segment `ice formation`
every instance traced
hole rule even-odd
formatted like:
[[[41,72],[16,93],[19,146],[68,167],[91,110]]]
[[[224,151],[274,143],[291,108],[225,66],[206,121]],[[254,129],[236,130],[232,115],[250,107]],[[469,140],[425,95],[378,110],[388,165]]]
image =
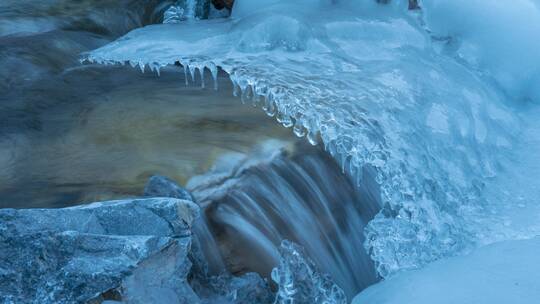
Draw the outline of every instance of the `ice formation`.
[[[462,256],[441,260],[427,266],[423,269],[403,273],[365,290],[353,300],[352,304],[400,304],[404,303],[425,304],[447,304],[464,303],[487,304],[503,304],[507,303],[522,304],[537,303],[540,298],[540,260],[537,254],[540,249],[540,237],[527,240],[508,241],[492,244],[481,248],[466,256]]]
[[[204,78],[205,71],[209,71],[215,79],[219,67],[229,74],[242,100],[258,105],[282,124],[313,143],[321,142],[330,154],[361,184],[363,168],[373,168],[384,208],[366,229],[366,246],[381,276],[386,277],[400,270],[414,268],[436,259],[472,248],[475,244],[533,235],[540,231],[537,221],[530,220],[540,214],[537,205],[540,189],[536,178],[540,173],[537,156],[540,151],[539,126],[534,117],[538,112],[538,66],[537,46],[539,9],[537,3],[524,0],[485,4],[480,1],[456,1],[444,0],[421,3],[422,11],[407,11],[407,1],[394,1],[384,6],[371,1],[268,0],[262,1],[237,0],[232,18],[198,21],[187,24],[163,24],[135,30],[119,40],[86,55],[86,61],[108,64],[127,64],[157,71],[163,66],[180,62],[194,82]],[[506,14],[498,14],[501,6],[511,7]],[[489,26],[502,21],[495,34]],[[437,17],[443,12],[454,12],[442,18]]]
[[[172,5],[164,12],[163,23],[168,24],[172,24],[177,23],[188,20],[201,19],[209,18],[208,17],[210,9],[210,1],[184,0],[178,0]]]
[[[310,303],[317,304],[347,304],[347,299],[343,290],[332,281],[329,276],[319,272],[312,261],[305,255],[302,248],[295,244],[288,241],[283,241],[280,247],[281,260],[278,266],[272,270],[272,279],[278,284],[279,288],[274,303],[279,304],[293,303],[306,304]]]

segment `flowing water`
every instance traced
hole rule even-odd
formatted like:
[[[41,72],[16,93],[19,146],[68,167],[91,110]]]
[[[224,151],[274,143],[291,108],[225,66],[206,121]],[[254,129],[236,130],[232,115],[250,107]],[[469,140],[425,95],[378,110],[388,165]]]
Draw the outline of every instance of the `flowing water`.
[[[198,202],[206,208],[206,223],[219,245],[226,267],[234,273],[255,271],[268,276],[271,270],[279,261],[278,248],[282,240],[287,239],[302,245],[310,257],[327,273],[331,274],[335,281],[351,297],[376,281],[375,269],[363,246],[364,241],[363,230],[365,226],[379,210],[378,194],[374,182],[367,178],[362,188],[357,188],[333,160],[320,149],[298,144],[292,152],[278,149],[283,143],[270,141],[246,155],[235,154],[224,156],[214,170],[204,175],[192,178],[188,185]],[[214,240],[201,238],[204,249],[216,251],[212,246]]]
[[[380,208],[380,196],[373,180],[366,179],[358,188],[336,163],[318,146],[314,147],[298,141],[291,130],[284,128],[262,112],[232,96],[233,87],[226,74],[220,72],[217,76],[218,90],[201,87],[201,79],[189,80],[180,66],[166,67],[159,75],[120,66],[80,65],[80,54],[98,48],[134,28],[161,21],[161,15],[172,1],[120,1],[113,3],[89,0],[75,3],[68,1],[3,1],[0,7],[0,208],[56,207],[140,195],[149,176],[153,174],[165,175],[187,185],[205,211],[195,230],[212,269],[216,274],[226,269],[236,274],[254,270],[267,277],[278,262],[277,246],[285,238],[299,243],[324,271],[330,273],[350,297],[376,280],[375,269],[363,246],[363,229]],[[211,83],[210,73],[206,73],[206,83]]]

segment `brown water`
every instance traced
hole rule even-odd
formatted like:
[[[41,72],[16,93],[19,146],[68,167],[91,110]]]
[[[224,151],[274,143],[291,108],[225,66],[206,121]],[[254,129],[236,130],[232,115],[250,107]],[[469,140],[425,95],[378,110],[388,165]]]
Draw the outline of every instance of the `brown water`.
[[[232,89],[229,80],[222,74],[219,78],[220,90],[202,89],[197,83],[186,87],[182,67],[172,67],[163,71],[160,77],[152,73],[143,74],[138,70],[126,67],[106,67],[79,64],[80,54],[98,47],[115,39],[133,28],[160,21],[163,9],[172,1],[151,0],[147,1],[121,0],[113,2],[96,0],[72,1],[64,0],[24,1],[4,0],[0,5],[0,207],[58,207],[100,200],[139,195],[148,177],[153,174],[166,175],[183,183],[191,176],[205,172],[219,154],[232,151],[245,152],[257,143],[271,137],[293,139],[292,135],[259,110],[243,105],[231,95]]]
[[[16,96],[27,104],[21,109],[1,109],[4,123],[0,133],[0,207],[55,207],[140,194],[148,177],[153,174],[163,174],[183,183],[190,177],[207,171],[217,156],[230,151],[246,152],[254,145],[271,137],[294,139],[290,131],[283,128],[260,110],[241,104],[238,99],[231,96],[232,88],[227,78],[220,77],[220,90],[203,89],[198,86],[185,86],[181,68],[172,68],[158,76],[154,74],[144,74],[130,68],[84,67],[67,72],[56,81]]]

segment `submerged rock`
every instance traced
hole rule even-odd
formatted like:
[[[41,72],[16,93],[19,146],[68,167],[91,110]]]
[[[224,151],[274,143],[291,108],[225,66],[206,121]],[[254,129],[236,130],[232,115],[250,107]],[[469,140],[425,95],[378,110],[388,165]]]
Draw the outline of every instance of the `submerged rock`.
[[[150,178],[145,187],[144,192],[144,196],[151,197],[168,197],[188,200],[193,201],[192,195],[185,189],[179,185],[174,181],[166,177],[158,175],[155,175]]]
[[[278,284],[279,288],[275,301],[276,304],[285,304],[289,303],[306,304],[314,304],[318,303],[323,304],[347,304],[347,298],[343,290],[333,282],[331,278],[326,274],[321,274],[317,269],[315,265],[306,255],[301,247],[291,242],[284,240],[279,249],[281,257],[278,267],[272,270],[272,279]]]
[[[0,210],[0,303],[99,303],[105,300],[115,300],[127,303],[180,303],[197,302],[198,298],[186,281],[191,265],[187,256],[191,242],[190,228],[200,209],[192,202],[178,199],[153,198],[94,203],[90,205],[60,209],[26,209],[20,210],[8,209]]]

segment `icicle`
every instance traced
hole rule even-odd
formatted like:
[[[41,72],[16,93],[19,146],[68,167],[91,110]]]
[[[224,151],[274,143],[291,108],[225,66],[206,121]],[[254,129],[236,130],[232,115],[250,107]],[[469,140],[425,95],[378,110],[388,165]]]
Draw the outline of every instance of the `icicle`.
[[[347,159],[347,155],[341,154],[340,157],[340,162],[342,173],[345,174],[346,163]]]
[[[233,84],[233,96],[238,97],[239,93],[240,93],[240,89],[239,85],[236,80],[232,77],[231,76],[231,80]]]
[[[272,94],[269,94],[265,100],[265,102],[262,108],[268,116],[273,117],[276,113],[276,108],[274,102],[274,98]]]
[[[211,73],[214,85],[214,89],[217,90],[218,90],[218,69],[216,65],[212,63],[211,62],[208,66],[209,69]]]
[[[302,137],[306,135],[306,131],[301,122],[300,121],[296,121],[295,126],[294,124],[293,130],[294,134],[299,137]]]
[[[195,71],[196,67],[190,67],[189,72],[190,70],[191,79],[194,85],[195,83]]]
[[[158,77],[160,77],[160,65],[158,64],[156,64],[155,68],[156,70],[156,74],[157,72]]]
[[[200,67],[199,69],[199,73],[201,80],[201,87],[204,89],[206,85],[205,84],[205,69],[204,67]]]
[[[242,98],[242,103],[245,104],[245,101],[253,98],[253,89],[251,85],[247,85],[246,87],[242,89],[241,100]]]
[[[139,67],[142,73],[146,72],[145,71],[145,64],[141,61],[139,61]]]
[[[185,85],[187,86],[189,85],[188,74],[188,66],[184,64],[183,67],[185,79]]]
[[[326,149],[331,156],[334,157],[335,157],[336,153],[335,145],[331,142],[329,142],[327,149]]]
[[[257,105],[261,102],[262,96],[255,93],[254,94],[252,98],[252,105],[253,107],[257,107]]]
[[[245,93],[246,91],[241,89],[240,97],[242,105],[243,104],[245,104],[246,95]]]
[[[276,120],[284,126],[284,127],[289,128],[293,126],[293,122],[289,115],[283,114],[278,112],[278,113],[276,116]]]
[[[317,131],[316,131],[312,129],[307,133],[307,137],[308,141],[311,145],[316,146],[318,143]]]

